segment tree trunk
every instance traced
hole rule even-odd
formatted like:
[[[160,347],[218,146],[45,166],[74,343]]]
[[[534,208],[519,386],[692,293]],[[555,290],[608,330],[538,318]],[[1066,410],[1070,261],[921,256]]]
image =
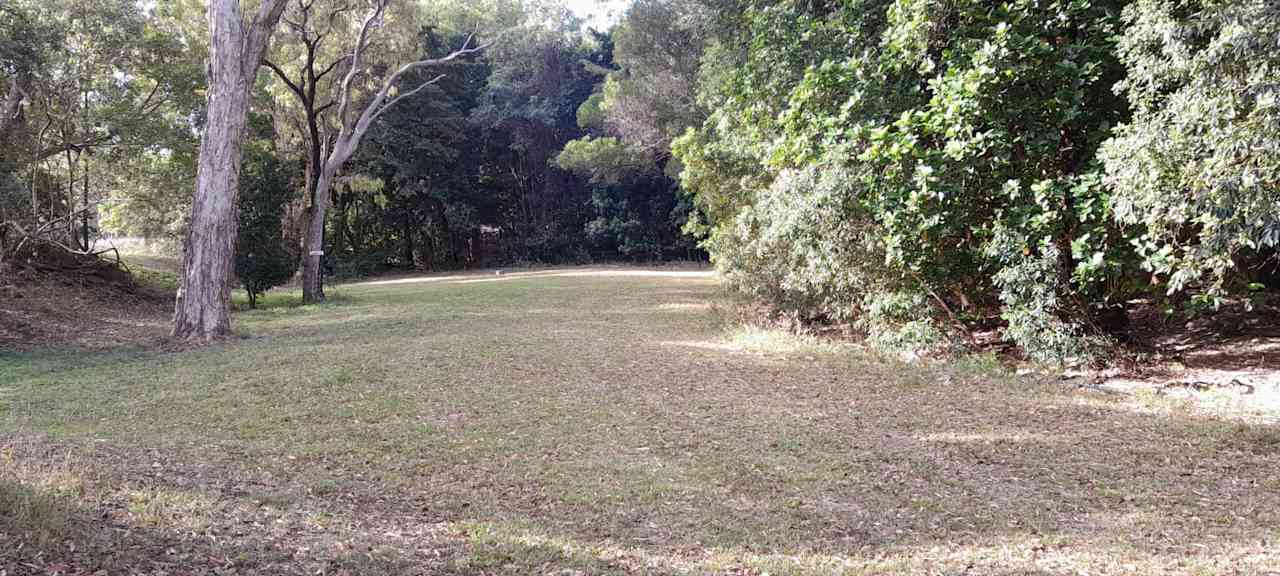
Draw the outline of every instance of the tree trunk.
[[[74,164],[72,153],[68,147],[65,155],[67,166],[67,181],[65,198],[66,202],[65,209],[66,209],[65,240],[69,245],[75,246],[78,242],[78,238],[75,230],[74,187],[75,183]],[[67,134],[64,127],[64,135]]]
[[[346,216],[350,200],[350,194],[338,193],[335,209],[334,235],[331,245],[331,257],[339,257],[346,252],[348,231],[347,233]]]
[[[323,301],[324,297],[321,282],[320,260],[323,254],[323,234],[332,181],[357,148],[361,140],[376,118],[389,107],[443,78],[439,75],[413,89],[391,98],[390,93],[401,76],[414,68],[445,63],[480,50],[470,44],[472,38],[468,37],[463,47],[442,58],[412,62],[402,66],[382,83],[381,87],[355,119],[349,116],[348,111],[352,96],[352,84],[362,66],[361,56],[367,46],[370,30],[381,24],[382,17],[391,0],[376,0],[374,9],[363,21],[350,61],[350,66],[342,83],[337,100],[337,119],[341,128],[328,155],[324,160],[315,190],[305,243],[303,265],[303,280],[304,302],[310,303]]]
[[[196,188],[184,250],[181,283],[175,305],[173,337],[188,341],[209,341],[229,335],[231,283],[237,224],[236,204],[241,157],[241,147],[246,125],[250,91],[266,44],[284,8],[283,0],[263,0],[256,17],[246,31],[240,13],[238,0],[210,0],[208,8],[210,35],[210,55],[208,66],[207,119],[202,136],[198,162]]]
[[[83,246],[86,251],[91,250],[89,216],[89,179],[90,157],[87,150],[83,156],[84,164],[82,171],[83,184],[82,191],[83,210],[81,216]]]
[[[188,233],[184,247],[183,273],[175,309],[173,336],[185,340],[210,340],[230,335],[230,298],[233,254],[237,228],[236,205],[242,141],[246,123],[249,97],[247,83],[238,66],[229,66],[218,61],[219,57],[239,62],[239,50],[227,45],[229,34],[215,34],[208,103],[208,117],[201,143],[197,173],[197,189],[193,203]],[[210,16],[216,21],[218,14]]]
[[[318,303],[324,300],[322,280],[321,260],[323,255],[323,244],[325,217],[329,201],[331,183],[335,172],[326,165],[321,172],[316,188],[311,210],[309,214],[309,222],[304,241],[303,268],[303,298],[305,303]]]
[[[406,209],[402,222],[402,236],[403,236],[401,249],[402,255],[402,259],[411,267],[413,267],[414,261],[414,250],[415,250],[411,227],[409,219],[409,211]]]
[[[10,81],[9,90],[4,100],[0,105],[0,134],[6,134],[11,126],[17,123],[20,108],[26,96],[26,85],[30,77],[25,73]]]

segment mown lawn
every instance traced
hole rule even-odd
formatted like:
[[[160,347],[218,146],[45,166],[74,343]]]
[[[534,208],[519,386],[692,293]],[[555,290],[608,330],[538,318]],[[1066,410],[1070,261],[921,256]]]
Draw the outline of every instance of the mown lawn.
[[[1012,376],[980,360],[916,367],[873,357],[852,348],[729,326],[716,308],[717,281],[703,272],[594,268],[485,276],[442,277],[340,286],[330,304],[298,307],[296,294],[272,295],[266,309],[236,314],[239,339],[203,349],[0,353],[0,573],[307,574],[703,574],[1280,574],[1280,429],[1201,416],[1169,400],[1105,395]]]

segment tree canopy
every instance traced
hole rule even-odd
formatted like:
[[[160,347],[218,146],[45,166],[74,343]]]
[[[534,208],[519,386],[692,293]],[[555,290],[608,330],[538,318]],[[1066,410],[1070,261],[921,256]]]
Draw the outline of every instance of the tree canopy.
[[[1280,275],[1280,171],[1276,85],[1280,71],[1280,10],[1266,0],[1080,0],[1028,1],[854,0],[834,4],[782,0],[635,0],[610,29],[596,31],[555,1],[503,0],[462,4],[421,0],[292,0],[281,6],[280,24],[250,84],[248,108],[270,126],[268,146],[255,147],[254,166],[296,170],[274,236],[302,256],[309,295],[324,274],[359,275],[392,268],[445,269],[513,264],[710,257],[729,284],[796,320],[849,322],[884,348],[923,350],[969,346],[973,328],[994,325],[1031,357],[1056,362],[1084,360],[1124,334],[1126,305],[1140,299],[1163,307],[1206,306],[1272,288]],[[207,136],[205,54],[211,46],[202,3],[191,0],[158,3],[13,0],[0,9],[0,243],[34,233],[74,250],[89,250],[100,233],[176,239],[187,233],[200,138]]]

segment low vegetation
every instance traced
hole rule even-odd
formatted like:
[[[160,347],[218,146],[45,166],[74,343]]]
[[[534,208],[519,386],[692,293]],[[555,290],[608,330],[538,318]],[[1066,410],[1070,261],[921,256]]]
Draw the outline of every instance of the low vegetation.
[[[501,274],[413,277],[341,286],[326,305],[301,305],[297,292],[274,291],[260,298],[258,310],[238,312],[239,337],[214,346],[180,351],[141,347],[94,351],[54,349],[0,355],[0,559],[8,573],[141,573],[380,574],[867,574],[974,573],[995,574],[1266,574],[1278,564],[1280,436],[1274,426],[1202,414],[1180,400],[1148,394],[1111,395],[1036,377],[1016,377],[985,360],[907,365],[829,341],[725,322],[735,315],[718,303],[719,281],[702,271],[681,269],[582,268]]]

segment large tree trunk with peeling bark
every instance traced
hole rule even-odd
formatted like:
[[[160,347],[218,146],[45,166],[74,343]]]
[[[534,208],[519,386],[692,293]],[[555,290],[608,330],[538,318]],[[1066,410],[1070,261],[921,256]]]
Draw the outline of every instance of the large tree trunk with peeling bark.
[[[238,0],[211,0],[209,4],[210,54],[208,73],[207,119],[202,136],[198,163],[196,188],[184,250],[181,282],[175,306],[173,337],[189,341],[206,341],[220,338],[230,334],[230,295],[237,222],[236,204],[241,157],[241,145],[245,131],[250,93],[261,57],[271,33],[284,7],[284,0],[263,0],[256,18],[246,27],[241,18]]]

